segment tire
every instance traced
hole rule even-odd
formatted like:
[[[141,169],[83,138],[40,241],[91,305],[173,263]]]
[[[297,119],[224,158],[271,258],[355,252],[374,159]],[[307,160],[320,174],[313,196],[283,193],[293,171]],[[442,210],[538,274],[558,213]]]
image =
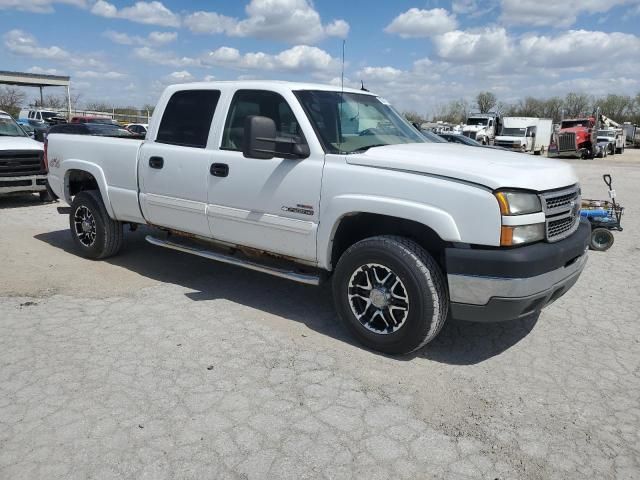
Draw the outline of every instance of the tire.
[[[604,228],[597,228],[592,231],[590,241],[590,249],[597,251],[606,251],[613,245],[614,241],[614,237],[612,233],[608,229]]]
[[[613,144],[609,144],[609,154],[611,155],[615,155],[616,151],[615,146]]]
[[[337,312],[352,334],[366,347],[388,354],[405,354],[417,350],[435,338],[440,331],[447,317],[449,303],[444,276],[434,259],[414,241],[399,236],[376,236],[359,241],[346,250],[340,258],[333,276],[333,295]],[[379,280],[387,281],[382,287]]]
[[[109,217],[99,192],[92,190],[86,190],[76,195],[72,203],[69,218],[71,235],[76,246],[83,257],[91,259],[103,259],[115,255],[121,248],[123,241],[123,230],[122,223],[114,220]]]

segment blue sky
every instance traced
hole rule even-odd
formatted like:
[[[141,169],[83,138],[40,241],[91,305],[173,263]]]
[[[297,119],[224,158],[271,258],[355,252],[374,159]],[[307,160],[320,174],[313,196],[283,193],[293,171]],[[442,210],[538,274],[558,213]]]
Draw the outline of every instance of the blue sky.
[[[199,1],[33,0],[0,0],[0,69],[71,75],[73,89],[81,95],[81,102],[104,101],[120,105],[154,103],[164,86],[171,83],[209,79],[272,78],[335,83],[339,81],[342,40],[346,39],[346,84],[357,86],[362,79],[368,88],[384,95],[401,109],[430,113],[449,100],[462,97],[471,98],[480,90],[493,90],[502,101],[511,102],[528,95],[544,97],[578,91],[594,94],[640,92],[640,0],[455,0],[451,1],[277,0]]]

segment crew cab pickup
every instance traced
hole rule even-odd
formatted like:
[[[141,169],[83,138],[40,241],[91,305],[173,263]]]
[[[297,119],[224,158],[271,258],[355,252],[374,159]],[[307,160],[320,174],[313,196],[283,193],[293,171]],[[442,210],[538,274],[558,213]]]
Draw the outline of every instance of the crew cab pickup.
[[[67,202],[71,235],[81,255],[98,260],[117,253],[123,242],[123,225],[147,224],[151,233],[146,238],[152,244],[311,284],[331,279],[336,310],[353,334],[366,346],[388,353],[406,353],[420,348],[436,336],[448,317],[474,321],[515,320],[533,315],[571,289],[585,266],[590,224],[580,221],[580,186],[572,168],[563,162],[541,158],[523,158],[516,153],[430,142],[379,96],[365,91],[310,84],[269,81],[201,82],[170,86],[162,94],[144,140],[59,134],[48,135],[49,182],[55,193]]]

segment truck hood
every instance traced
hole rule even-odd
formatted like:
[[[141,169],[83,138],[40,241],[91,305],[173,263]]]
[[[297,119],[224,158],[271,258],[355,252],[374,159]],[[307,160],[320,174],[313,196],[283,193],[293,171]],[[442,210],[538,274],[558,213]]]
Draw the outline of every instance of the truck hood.
[[[43,144],[36,141],[30,138],[26,137],[16,137],[0,136],[0,151],[7,150],[43,150]]]
[[[448,143],[416,143],[374,147],[361,154],[347,155],[346,160],[349,164],[452,178],[485,186],[491,189],[506,188],[513,188],[543,191],[572,185],[579,182],[571,166],[559,160],[540,157],[532,157],[501,150],[473,147]]]
[[[478,132],[481,130],[485,130],[486,126],[466,126],[464,127],[463,128],[463,132]]]

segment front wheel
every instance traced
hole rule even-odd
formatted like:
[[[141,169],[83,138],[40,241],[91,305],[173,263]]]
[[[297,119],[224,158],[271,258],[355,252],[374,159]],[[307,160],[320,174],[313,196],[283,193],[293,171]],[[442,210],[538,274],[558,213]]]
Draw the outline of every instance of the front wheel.
[[[123,232],[122,223],[114,220],[109,217],[101,197],[97,190],[81,191],[75,196],[71,206],[71,212],[69,218],[71,234],[74,242],[83,257],[93,259],[102,259],[115,255],[121,248],[123,241]]]
[[[435,338],[446,320],[448,311],[448,298],[444,276],[434,259],[418,244],[406,238],[394,236],[377,236],[360,241],[349,248],[340,258],[333,277],[333,292],[335,305],[339,315],[348,328],[359,341],[371,349],[391,354],[405,354],[418,349]]]

